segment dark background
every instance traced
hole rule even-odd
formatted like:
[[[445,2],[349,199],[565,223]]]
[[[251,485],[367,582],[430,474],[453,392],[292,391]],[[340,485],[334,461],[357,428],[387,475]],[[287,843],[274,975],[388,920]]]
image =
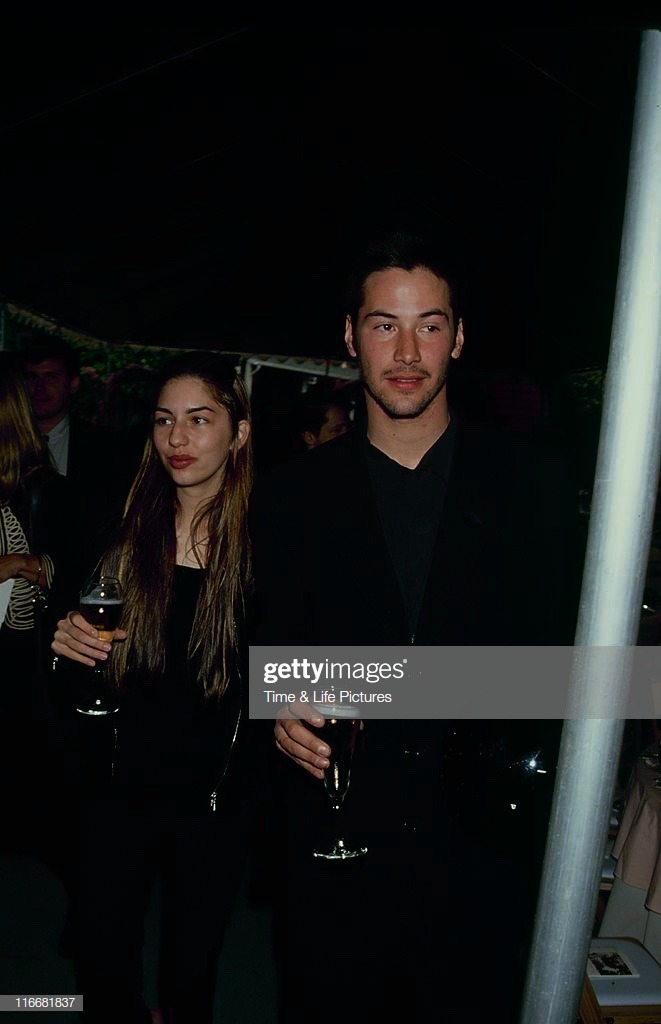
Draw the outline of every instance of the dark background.
[[[495,25],[481,19],[426,19],[367,27],[339,17],[314,23],[227,16],[210,28],[115,23],[5,25],[1,66],[0,138],[3,191],[0,296],[47,314],[62,324],[106,341],[218,348],[237,351],[342,357],[339,295],[345,260],[361,234],[403,222],[432,224],[457,241],[469,282],[464,362],[470,367],[520,365],[542,372],[606,364],[625,192],[640,35],[648,20],[584,20],[562,25],[525,20]]]

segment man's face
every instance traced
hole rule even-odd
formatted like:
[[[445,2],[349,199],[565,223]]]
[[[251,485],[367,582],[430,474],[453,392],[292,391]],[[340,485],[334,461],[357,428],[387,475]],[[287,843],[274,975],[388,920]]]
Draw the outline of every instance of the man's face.
[[[310,431],[305,431],[303,435],[306,443],[310,447],[316,446],[348,432],[351,426],[351,421],[348,412],[344,407],[336,405],[331,405],[328,410],[326,417],[319,431],[316,435]]]
[[[341,406],[332,405],[329,409],[324,422],[317,436],[317,444],[323,443],[348,432],[351,426],[351,422],[348,412]]]
[[[463,344],[463,324],[455,325],[447,282],[421,266],[412,270],[390,269],[373,273],[366,280],[364,301],[359,311],[355,329],[347,317],[345,339],[349,353],[358,358],[369,404],[371,398],[391,419],[415,419],[426,411],[446,410],[445,385],[450,359],[459,357]]]
[[[78,389],[80,377],[69,378],[63,362],[58,359],[48,359],[38,363],[25,365],[25,375],[37,421],[53,421],[53,425],[67,414],[72,397]]]

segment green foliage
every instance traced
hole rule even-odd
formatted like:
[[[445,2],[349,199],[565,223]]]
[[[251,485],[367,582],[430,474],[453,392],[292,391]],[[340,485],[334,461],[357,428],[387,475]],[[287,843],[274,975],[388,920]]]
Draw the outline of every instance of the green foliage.
[[[25,333],[61,336],[78,354],[81,368],[81,382],[75,403],[76,411],[84,420],[106,425],[119,432],[130,430],[140,425],[148,411],[154,375],[165,361],[181,350],[128,344],[115,345],[60,330],[56,327],[50,329],[47,319],[37,320],[26,312],[8,314],[6,308],[0,311],[4,316],[4,345],[10,351],[18,348]]]
[[[89,344],[77,346],[81,360],[81,384],[76,406],[84,418],[105,424],[118,432],[138,427],[147,415],[154,375],[163,363],[174,354],[175,350],[125,344],[118,346],[101,343],[95,346]]]
[[[567,378],[568,385],[577,411],[584,415],[594,413],[600,414],[603,397],[605,374],[604,370],[599,368],[591,368],[570,373]]]
[[[561,404],[562,412],[562,428],[573,465],[576,480],[579,514],[587,519],[590,513],[594,473],[601,425],[601,416],[604,390],[605,372],[600,368],[589,368],[566,374],[563,379]]]

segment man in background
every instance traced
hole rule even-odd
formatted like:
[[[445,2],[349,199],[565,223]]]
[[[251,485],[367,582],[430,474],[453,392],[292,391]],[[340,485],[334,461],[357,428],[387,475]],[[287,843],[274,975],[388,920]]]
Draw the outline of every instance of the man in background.
[[[318,384],[308,390],[301,400],[299,419],[299,435],[306,449],[310,450],[316,446],[348,432],[351,428],[352,424],[348,402],[338,390],[332,391]]]
[[[77,565],[72,568],[72,574],[90,572],[112,537],[114,530],[120,521],[129,485],[128,470],[129,460],[123,463],[117,438],[106,428],[82,419],[75,411],[75,399],[80,387],[80,363],[75,349],[60,338],[48,336],[34,336],[25,340],[18,351],[19,363],[28,385],[37,422],[47,442],[50,460],[59,473],[69,482],[76,523],[62,525],[74,530],[79,540]]]

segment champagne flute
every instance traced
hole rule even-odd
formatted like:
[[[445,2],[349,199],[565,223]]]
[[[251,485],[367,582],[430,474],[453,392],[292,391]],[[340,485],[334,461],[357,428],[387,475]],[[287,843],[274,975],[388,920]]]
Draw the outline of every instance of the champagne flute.
[[[367,853],[367,847],[352,847],[348,845],[343,833],[341,822],[343,806],[350,782],[353,755],[361,729],[360,717],[354,706],[338,704],[315,705],[315,709],[327,719],[324,726],[324,739],[331,748],[329,767],[325,771],[324,786],[331,803],[335,828],[335,837],[329,850],[313,850],[314,857],[330,860],[347,860],[362,856]]]
[[[85,620],[97,630],[100,639],[111,643],[114,638],[114,630],[118,627],[123,605],[123,594],[121,584],[115,576],[102,575],[91,580],[81,592],[79,609]],[[117,697],[109,685],[104,662],[97,662],[94,669],[85,669],[81,687],[82,693],[76,709],[83,715],[102,716],[115,713],[118,709]]]

